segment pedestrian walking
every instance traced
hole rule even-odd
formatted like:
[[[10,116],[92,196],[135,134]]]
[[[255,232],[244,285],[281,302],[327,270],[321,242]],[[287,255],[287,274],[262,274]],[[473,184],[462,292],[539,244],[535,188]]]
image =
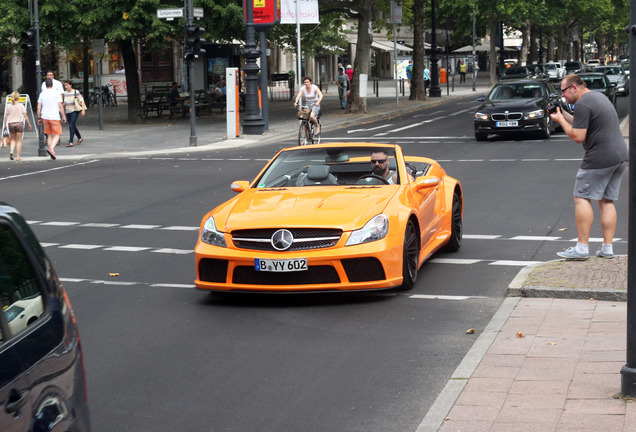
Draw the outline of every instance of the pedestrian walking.
[[[577,245],[556,254],[563,258],[573,260],[585,260],[589,258],[589,239],[594,217],[591,200],[598,201],[600,212],[600,221],[603,234],[603,243],[600,249],[596,251],[596,256],[604,258],[614,258],[613,241],[617,220],[617,215],[614,203],[618,198],[621,181],[629,159],[628,149],[621,132],[617,113],[610,101],[604,94],[590,91],[579,75],[571,74],[562,79],[560,92],[569,104],[575,104],[574,115],[564,112],[558,106],[555,113],[550,115],[552,119],[560,124],[566,134],[577,143],[582,144],[585,152],[580,168],[577,173],[574,188],[575,219],[577,230]]]
[[[409,63],[406,68],[407,81],[408,81],[410,87],[412,86],[413,66],[413,60],[409,60]]]
[[[59,142],[62,132],[61,123],[66,123],[66,115],[61,95],[57,91],[53,89],[53,83],[51,79],[47,78],[45,82],[45,91],[41,92],[38,99],[37,112],[38,124],[42,124],[44,132],[46,135],[47,152],[54,161],[56,157],[54,148]]]
[[[46,79],[50,79],[52,81],[53,85],[53,89],[59,93],[60,95],[64,93],[64,88],[63,84],[54,77],[54,73],[52,70],[48,70],[46,74]],[[42,83],[41,88],[41,92],[44,92],[46,89],[46,80]]]
[[[350,82],[348,76],[344,72],[344,68],[339,68],[337,77],[336,78],[336,83],[338,87],[338,93],[341,106],[341,109],[346,109],[348,93],[350,86]]]
[[[351,82],[353,79],[354,72],[352,66],[348,64],[345,72],[348,77]]]
[[[423,73],[423,77],[425,90],[425,95],[428,96],[430,86],[431,82],[430,71],[429,69],[426,65]]]
[[[74,147],[74,137],[77,136],[78,140],[77,145],[81,144],[83,140],[79,131],[77,128],[76,123],[79,116],[85,116],[85,112],[86,108],[82,94],[78,90],[74,89],[71,81],[67,81],[64,83],[65,91],[63,94],[63,99],[70,136],[69,141],[66,147]]]
[[[11,139],[10,144],[10,160],[14,160],[14,153],[16,160],[21,161],[21,155],[22,141],[25,121],[31,131],[32,126],[28,117],[25,106],[19,102],[20,97],[20,93],[16,91],[11,94],[11,104],[6,105],[3,123],[3,130],[8,130]]]

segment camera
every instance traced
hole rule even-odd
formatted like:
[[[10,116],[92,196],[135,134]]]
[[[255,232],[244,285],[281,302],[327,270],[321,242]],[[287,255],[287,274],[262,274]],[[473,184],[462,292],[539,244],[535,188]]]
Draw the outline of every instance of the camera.
[[[547,104],[546,110],[547,110],[549,114],[553,114],[556,113],[557,107],[560,107],[562,110],[563,112],[564,108],[562,103],[559,99],[559,101],[552,101]]]

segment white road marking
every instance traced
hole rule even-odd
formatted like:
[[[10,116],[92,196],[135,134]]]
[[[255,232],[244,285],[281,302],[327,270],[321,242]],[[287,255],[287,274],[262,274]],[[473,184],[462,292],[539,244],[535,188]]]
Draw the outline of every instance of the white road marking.
[[[198,231],[200,227],[196,226],[170,226],[161,228],[163,230],[185,231]]]
[[[120,226],[120,224],[106,223],[88,223],[84,224],[81,224],[80,227],[101,228],[111,228]]]
[[[97,249],[105,247],[103,245],[99,245],[81,244],[69,244],[60,246],[59,247],[63,249],[71,249],[90,250]]]
[[[538,241],[556,241],[561,239],[561,237],[543,236],[514,236],[516,237],[511,237],[510,240],[519,240]]]
[[[384,124],[386,125],[377,126],[372,128],[362,129],[356,129],[347,131],[348,135],[350,133],[363,132],[375,130],[393,126],[393,124]]]
[[[488,265],[499,266],[521,266],[523,267],[533,265],[540,263],[542,262],[540,261],[525,261],[503,260],[497,260],[499,261],[494,261],[488,264]]]
[[[196,285],[192,284],[164,284],[158,283],[160,284],[152,284],[149,286],[154,287],[158,287],[173,288],[177,288],[194,289]]]
[[[433,263],[448,264],[457,264],[470,265],[475,264],[483,260],[478,259],[463,259],[443,258],[434,258],[429,260],[429,262]]]
[[[175,254],[181,254],[181,255],[193,253],[195,251],[191,250],[175,249],[167,248],[164,248],[160,249],[152,250],[153,253]]]
[[[134,224],[130,224],[132,225],[127,225],[121,226],[121,228],[132,229],[155,229],[161,227],[160,225],[150,225]]]
[[[476,235],[464,234],[462,239],[467,239],[486,240],[491,240],[503,237],[500,235]]]
[[[109,247],[102,249],[106,251],[136,252],[152,249],[149,247],[142,247],[120,246],[111,246],[113,247]]]
[[[483,296],[462,296],[440,295],[422,295],[417,294],[413,295],[408,295],[408,298],[419,299],[443,300],[453,300],[455,301],[460,300],[479,299],[488,298]]]
[[[64,169],[76,167],[96,162],[99,160],[89,160],[91,161],[81,162],[75,163],[71,165],[59,166],[54,168],[26,173],[14,175],[12,176],[0,177],[0,181],[23,177],[51,172]]]
[[[77,222],[64,222],[53,221],[49,222],[45,222],[41,223],[41,225],[50,226],[69,226],[78,225],[81,223]]]

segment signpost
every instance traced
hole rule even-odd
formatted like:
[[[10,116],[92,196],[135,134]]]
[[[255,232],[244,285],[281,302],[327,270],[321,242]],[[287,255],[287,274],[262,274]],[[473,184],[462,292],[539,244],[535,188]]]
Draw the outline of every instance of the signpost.
[[[181,18],[184,16],[184,12],[183,8],[172,8],[170,9],[157,9],[157,18],[162,19],[170,20],[174,20],[174,18]]]

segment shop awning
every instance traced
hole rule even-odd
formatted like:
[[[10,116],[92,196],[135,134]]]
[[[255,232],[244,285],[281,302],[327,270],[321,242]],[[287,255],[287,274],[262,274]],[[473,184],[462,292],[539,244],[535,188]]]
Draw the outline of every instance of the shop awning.
[[[389,41],[372,41],[372,47],[384,51],[388,51],[392,52],[394,50],[394,46],[393,42]],[[413,49],[401,44],[396,45],[398,51],[411,52]],[[429,44],[424,44],[427,45]]]

